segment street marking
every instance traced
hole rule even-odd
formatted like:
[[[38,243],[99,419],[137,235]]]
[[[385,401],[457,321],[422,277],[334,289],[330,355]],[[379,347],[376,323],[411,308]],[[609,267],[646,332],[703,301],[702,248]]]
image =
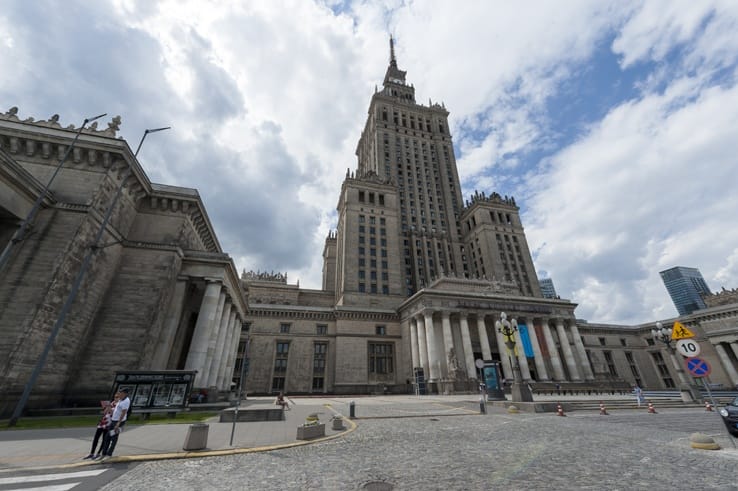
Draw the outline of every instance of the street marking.
[[[45,486],[41,487],[25,488],[12,488],[5,491],[67,491],[83,483],[81,482],[74,482],[62,484]]]
[[[673,326],[671,340],[677,340],[695,337],[694,333],[678,321],[675,321]]]
[[[62,473],[38,475],[23,476],[6,478],[0,478],[0,485],[16,484],[21,483],[41,482],[54,480],[73,479],[96,476],[108,470],[109,469],[98,469],[100,470],[83,471],[68,473]]]

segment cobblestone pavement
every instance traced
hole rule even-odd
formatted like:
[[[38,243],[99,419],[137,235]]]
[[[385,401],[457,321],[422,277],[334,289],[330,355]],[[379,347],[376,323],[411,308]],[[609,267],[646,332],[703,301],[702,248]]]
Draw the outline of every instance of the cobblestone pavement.
[[[163,461],[141,464],[107,486],[105,490],[296,489],[358,490],[363,489],[428,490],[485,489],[609,489],[701,489],[738,490],[738,457],[720,420],[715,414],[690,408],[650,414],[633,411],[619,411],[610,416],[571,413],[565,418],[549,414],[508,414],[498,410],[486,415],[425,416],[396,419],[359,419],[357,430],[339,439],[311,445],[262,453],[180,461]],[[689,435],[699,431],[714,437],[724,450],[710,451],[689,448]]]

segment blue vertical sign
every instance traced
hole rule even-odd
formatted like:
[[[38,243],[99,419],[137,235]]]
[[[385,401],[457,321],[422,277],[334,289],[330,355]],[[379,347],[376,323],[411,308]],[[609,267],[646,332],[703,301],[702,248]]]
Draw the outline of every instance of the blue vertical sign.
[[[534,357],[534,353],[527,325],[523,324],[518,324],[518,329],[522,343],[524,351],[526,357]]]

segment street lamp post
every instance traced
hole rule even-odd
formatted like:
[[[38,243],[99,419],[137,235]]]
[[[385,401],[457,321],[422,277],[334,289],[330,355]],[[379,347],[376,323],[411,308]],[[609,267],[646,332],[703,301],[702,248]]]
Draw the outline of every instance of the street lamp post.
[[[514,333],[518,330],[516,321],[513,317],[512,322],[507,320],[506,314],[503,311],[500,316],[500,321],[496,321],[496,328],[505,338],[505,344],[508,350],[508,354],[511,358],[513,373],[513,382],[511,390],[512,402],[533,402],[532,394],[528,386],[522,383],[522,376],[518,360],[515,354],[515,348],[516,342],[514,338]]]
[[[679,382],[679,388],[683,402],[693,402],[700,399],[700,395],[695,388],[690,385],[687,380],[681,365],[676,357],[676,349],[672,344],[672,329],[663,327],[661,322],[656,322],[656,328],[650,331],[654,340],[662,342],[668,349],[672,363],[676,371]]]
[[[108,207],[94,239],[83,260],[74,282],[65,302],[46,342],[43,350],[36,364],[20,398],[8,423],[9,427],[15,426],[23,411],[38,377],[44,366],[55,339],[65,322],[68,313],[79,291],[83,279],[91,264],[94,255],[101,249],[105,247],[100,242],[109,222],[114,209],[124,189],[126,180],[133,171],[130,170],[122,176],[121,181],[116,193]],[[166,128],[150,129],[146,130],[133,157],[136,158],[146,136],[150,133],[170,129]]]

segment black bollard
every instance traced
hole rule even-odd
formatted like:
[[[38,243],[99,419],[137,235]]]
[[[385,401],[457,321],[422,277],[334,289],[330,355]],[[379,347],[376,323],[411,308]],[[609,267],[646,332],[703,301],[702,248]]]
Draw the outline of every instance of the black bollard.
[[[349,402],[349,414],[350,418],[354,419],[356,417],[355,414],[355,403],[353,400]]]
[[[480,401],[480,413],[482,414],[486,414],[486,405],[484,395],[481,395],[480,398],[479,403]]]

